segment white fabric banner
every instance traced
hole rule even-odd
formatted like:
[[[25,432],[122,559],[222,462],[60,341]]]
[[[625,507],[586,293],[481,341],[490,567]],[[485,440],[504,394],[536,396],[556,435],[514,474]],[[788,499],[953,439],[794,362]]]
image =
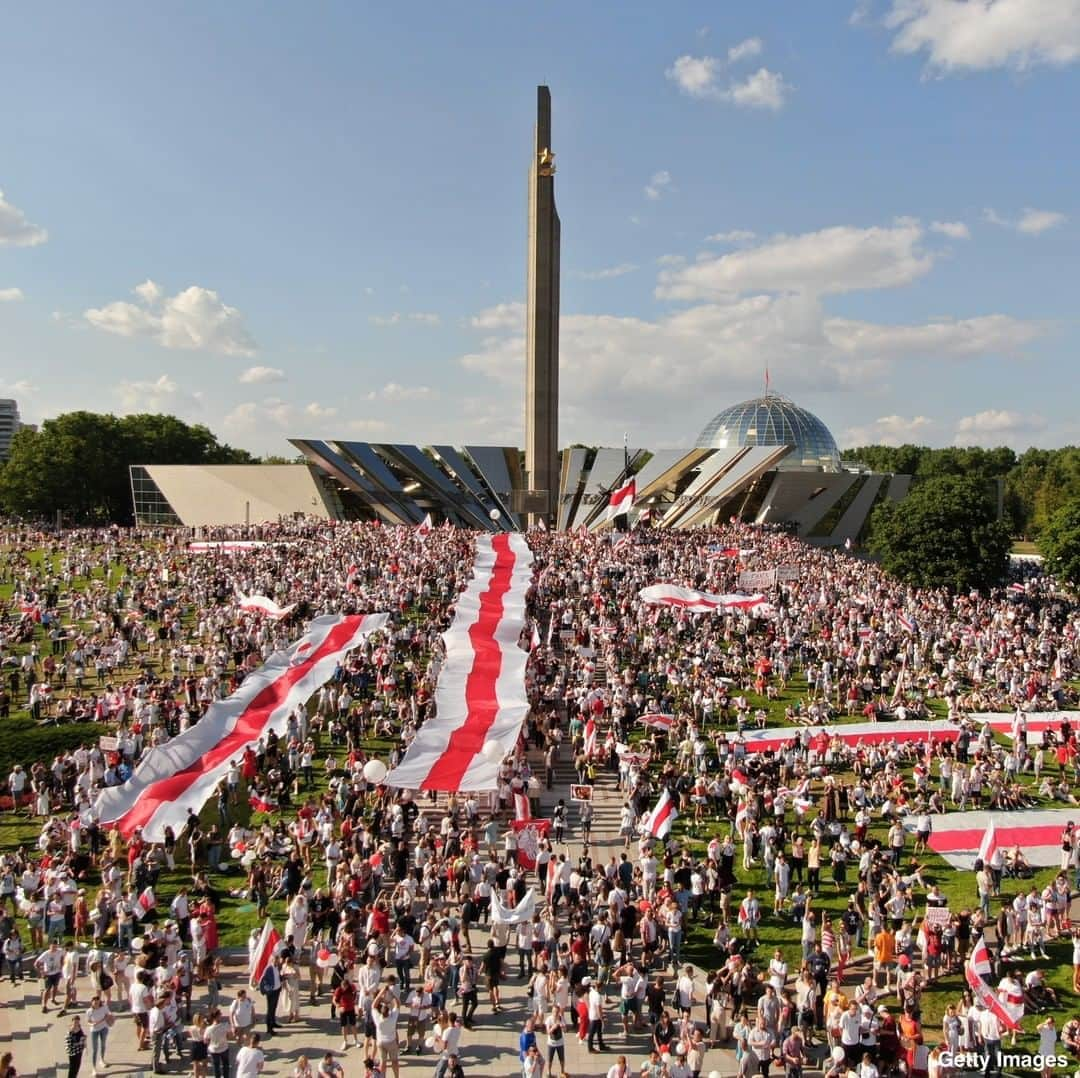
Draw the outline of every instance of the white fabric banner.
[[[764,596],[759,594],[751,595],[735,594],[717,595],[669,584],[655,584],[643,588],[638,595],[646,604],[666,606],[684,609],[690,612],[715,612],[728,609],[739,609],[750,611],[757,607],[768,605]]]
[[[239,689],[224,701],[213,703],[199,722],[172,740],[150,751],[126,783],[103,790],[95,803],[95,813],[103,826],[116,825],[127,838],[139,827],[149,842],[162,842],[166,825],[178,834],[185,824],[189,809],[198,814],[229,769],[230,761],[240,759],[245,749],[272,730],[280,735],[285,731],[289,714],[299,705],[305,703],[332,676],[338,663],[370,634],[386,626],[387,613],[364,616],[329,615],[312,620],[306,635],[290,648],[277,653],[245,678]]]
[[[517,646],[525,623],[525,598],[532,579],[532,554],[522,533],[478,536],[473,579],[459,597],[453,622],[443,637],[447,654],[435,691],[436,714],[421,726],[400,765],[391,771],[385,781],[393,787],[412,790],[480,791],[497,789],[501,759],[514,748],[529,708],[525,680],[528,653]],[[481,749],[490,741],[502,751],[485,754]]]

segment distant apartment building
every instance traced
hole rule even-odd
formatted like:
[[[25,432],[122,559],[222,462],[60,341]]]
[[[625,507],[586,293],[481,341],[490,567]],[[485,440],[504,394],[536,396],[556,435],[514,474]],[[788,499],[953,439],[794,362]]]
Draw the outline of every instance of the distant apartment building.
[[[15,434],[21,427],[20,418],[17,403],[14,399],[0,399],[0,461],[5,460],[9,457],[11,442]]]

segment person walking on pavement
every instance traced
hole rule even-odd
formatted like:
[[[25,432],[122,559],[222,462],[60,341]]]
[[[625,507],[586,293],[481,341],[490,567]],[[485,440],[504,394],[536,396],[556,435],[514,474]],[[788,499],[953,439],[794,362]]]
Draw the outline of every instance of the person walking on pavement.
[[[279,966],[281,959],[279,958],[268,964],[259,981],[259,989],[266,1001],[266,1036],[273,1036],[276,1030],[276,1015],[283,984]]]
[[[78,1075],[86,1045],[86,1035],[81,1026],[79,1016],[73,1016],[66,1040],[66,1046],[68,1061],[68,1078],[74,1078]]]
[[[596,984],[589,978],[585,978],[582,983],[588,990],[586,1002],[588,1010],[588,1024],[587,1045],[589,1052],[600,1051],[608,1051],[603,1039],[604,997]]]

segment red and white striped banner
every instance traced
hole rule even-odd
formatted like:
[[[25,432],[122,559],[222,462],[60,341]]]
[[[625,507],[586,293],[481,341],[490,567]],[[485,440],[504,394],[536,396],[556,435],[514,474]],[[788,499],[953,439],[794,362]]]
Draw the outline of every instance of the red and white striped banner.
[[[264,924],[259,937],[251,953],[250,959],[249,982],[250,986],[257,989],[264,972],[273,960],[275,950],[281,939],[280,933],[275,929],[271,920],[267,918]]]
[[[885,742],[904,743],[916,741],[935,743],[955,741],[960,731],[959,725],[944,721],[904,720],[906,721],[849,723],[808,728],[812,746],[823,752],[835,736],[848,746],[881,744]],[[776,751],[801,736],[804,730],[794,727],[781,727],[745,732],[743,738],[747,752]]]
[[[1004,998],[1000,990],[996,995],[988,983],[988,979],[992,974],[992,967],[987,946],[983,939],[979,938],[973,948],[965,968],[965,978],[979,1002],[986,1008],[993,1012],[1000,1022],[1007,1030],[1020,1031],[1024,1010],[1023,997],[1022,992],[1018,1001],[1014,998]]]
[[[669,790],[665,788],[653,810],[642,821],[641,830],[643,834],[648,834],[661,839],[665,837],[670,832],[673,822],[678,816],[674,800]]]
[[[422,725],[400,765],[391,771],[385,781],[390,786],[411,790],[480,791],[497,789],[501,760],[513,750],[529,708],[525,682],[526,652],[517,646],[525,623],[525,598],[532,579],[532,555],[524,536],[518,533],[478,536],[473,579],[458,599],[453,622],[443,637],[447,655],[435,691],[436,715]],[[485,742],[492,742],[502,751],[484,753]]]
[[[665,731],[670,731],[674,722],[674,715],[662,713],[650,713],[640,716],[639,720],[643,725]]]
[[[638,595],[646,604],[679,608],[692,612],[706,613],[733,609],[751,611],[758,607],[769,606],[764,595],[758,594],[749,595],[733,594],[717,595],[669,584],[653,584],[641,590]]]
[[[238,595],[237,600],[238,606],[244,611],[264,614],[272,619],[277,620],[285,617],[295,609],[295,603],[282,607],[275,601],[267,596],[259,595],[244,596]]]
[[[251,540],[224,540],[222,541],[200,541],[190,542],[187,547],[188,553],[233,553],[244,552],[264,547],[270,545],[267,541]]]
[[[953,867],[970,870],[983,847],[988,831],[993,827],[993,844],[1005,852],[1018,845],[1029,864],[1035,867],[1052,867],[1060,864],[1062,834],[1067,823],[1080,818],[1077,809],[1073,808],[1000,812],[978,811],[948,813],[932,817],[933,830],[927,844]],[[907,830],[915,830],[917,818],[909,815],[905,820]],[[988,843],[986,850],[992,852]]]
[[[188,808],[198,813],[228,772],[229,764],[270,731],[284,734],[289,714],[331,678],[339,662],[371,633],[386,626],[388,614],[362,616],[327,615],[311,622],[306,636],[290,649],[278,653],[246,677],[240,688],[224,701],[215,702],[195,725],[165,744],[152,750],[125,784],[104,789],[94,807],[102,826],[116,826],[126,838],[138,827],[149,842],[162,842],[166,825],[178,833],[186,823]]]

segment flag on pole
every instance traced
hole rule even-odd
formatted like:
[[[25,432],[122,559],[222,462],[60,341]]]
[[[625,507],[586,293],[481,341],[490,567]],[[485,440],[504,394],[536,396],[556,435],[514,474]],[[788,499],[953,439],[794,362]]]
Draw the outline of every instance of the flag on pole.
[[[433,528],[433,521],[430,513],[427,513],[416,529],[417,534],[422,538],[430,534]]]
[[[898,616],[898,622],[902,629],[910,633],[914,633],[916,630],[916,622],[909,616],[905,613],[901,612]]]
[[[533,622],[530,644],[530,650],[533,651],[537,650],[542,645],[537,623]]]
[[[538,517],[536,524],[537,528],[541,531],[547,531],[547,526],[545,521],[542,517]]]
[[[653,810],[643,819],[641,831],[659,839],[666,837],[669,832],[674,821],[678,816],[674,800],[666,787]]]
[[[276,946],[281,940],[281,936],[274,927],[271,920],[267,917],[251,955],[249,975],[249,983],[252,988],[257,988],[264,972],[273,959]]]
[[[988,865],[994,852],[998,847],[996,832],[996,826],[992,819],[985,833],[977,854],[978,859],[982,860],[984,865]]]
[[[611,494],[606,516],[607,521],[628,513],[632,507],[636,496],[636,482],[632,477],[629,482]]]
[[[594,718],[590,718],[585,722],[584,733],[584,750],[587,756],[591,757],[596,752],[597,734],[597,726]]]
[[[980,937],[973,948],[965,968],[965,977],[977,1000],[987,1009],[994,1013],[1005,1028],[1015,1031],[1020,1030],[1023,1013],[1022,994],[1018,1013],[1014,1002],[1010,1000],[1004,1002],[990,987],[986,979],[991,973],[992,969],[987,946],[984,940]]]
[[[530,803],[527,794],[519,791],[515,791],[514,795],[515,820],[520,821],[529,821],[532,817]]]
[[[135,902],[132,905],[132,913],[136,920],[141,921],[143,917],[156,907],[157,903],[155,894],[151,886],[147,886],[139,895]]]

